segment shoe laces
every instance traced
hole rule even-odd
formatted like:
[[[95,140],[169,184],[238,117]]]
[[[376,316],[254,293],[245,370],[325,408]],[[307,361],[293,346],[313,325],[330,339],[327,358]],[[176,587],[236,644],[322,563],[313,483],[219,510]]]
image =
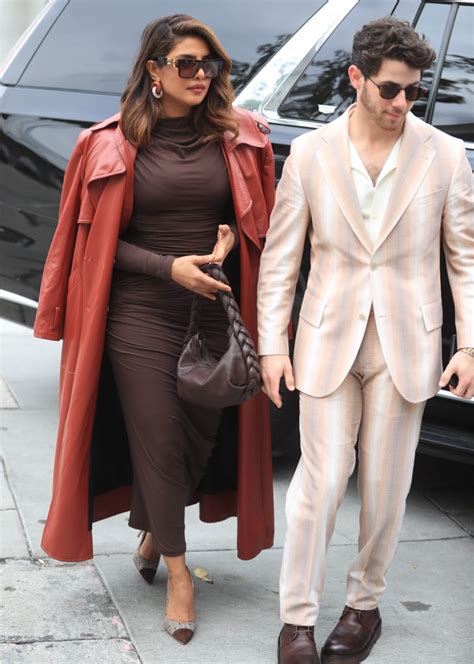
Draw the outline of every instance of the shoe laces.
[[[361,623],[362,619],[364,612],[363,610],[358,610],[351,607],[345,607],[341,616],[341,618],[348,614],[347,613],[351,612],[355,614]]]
[[[297,637],[299,633],[305,633],[312,639],[314,639],[314,628],[309,626],[305,626],[295,625],[293,627],[294,629],[292,635],[292,640]]]

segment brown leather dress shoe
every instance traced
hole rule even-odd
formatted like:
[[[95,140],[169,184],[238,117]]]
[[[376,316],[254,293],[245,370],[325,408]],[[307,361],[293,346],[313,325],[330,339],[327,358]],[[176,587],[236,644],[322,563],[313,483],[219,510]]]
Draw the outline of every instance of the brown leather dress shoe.
[[[381,635],[382,620],[378,608],[371,610],[357,610],[346,606],[338,623],[326,641],[321,652],[322,658],[322,664],[358,664],[368,657],[373,646]]]
[[[320,664],[320,660],[318,655],[314,638],[314,627],[293,625],[285,623],[280,633],[278,641],[278,664]]]

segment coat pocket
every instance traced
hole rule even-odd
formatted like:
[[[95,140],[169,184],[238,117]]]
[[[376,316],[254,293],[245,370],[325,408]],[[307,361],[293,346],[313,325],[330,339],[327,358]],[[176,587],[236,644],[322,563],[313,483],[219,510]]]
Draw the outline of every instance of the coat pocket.
[[[443,313],[442,302],[440,299],[436,301],[431,303],[423,304],[420,306],[422,314],[423,319],[427,333],[442,326],[443,318]]]
[[[319,328],[322,322],[325,309],[327,305],[326,303],[315,296],[307,289],[304,296],[300,312],[300,317],[314,327]]]
[[[423,190],[418,193],[413,197],[412,202],[417,202],[423,200],[443,194],[445,190],[441,185],[436,188],[428,191]]]

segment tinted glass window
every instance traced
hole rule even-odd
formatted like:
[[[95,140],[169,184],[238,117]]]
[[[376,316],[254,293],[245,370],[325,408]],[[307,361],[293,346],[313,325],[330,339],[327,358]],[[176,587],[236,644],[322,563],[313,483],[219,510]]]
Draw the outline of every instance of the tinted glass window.
[[[448,133],[468,141],[474,141],[474,55],[473,50],[474,20],[474,6],[460,6],[457,15],[444,63],[434,111],[433,124]]]
[[[438,4],[430,3],[425,6],[415,27],[416,31],[425,36],[438,55],[440,49],[443,36],[446,26],[451,6],[447,4]],[[421,99],[414,104],[413,109],[413,113],[419,117],[424,118],[426,113],[427,103],[428,99]],[[437,65],[437,60],[432,67],[424,72],[423,77],[423,84],[430,89],[433,79],[433,74]]]
[[[234,62],[233,81],[237,90],[323,3],[312,0],[236,0],[224,2],[220,0],[131,0],[116,2],[107,2],[96,0],[72,0],[58,19],[20,80],[20,85],[113,93],[119,93],[124,89],[139,43],[141,32],[149,21],[174,13],[186,13],[195,16],[213,28]]]
[[[347,70],[351,62],[351,53],[353,36],[363,25],[377,17],[390,14],[395,4],[394,0],[367,0],[356,5],[340,24],[318,52],[298,80],[288,96],[278,110],[281,116],[316,121],[331,121],[343,112],[353,101],[355,96],[348,77]]]
[[[405,20],[412,24],[415,17],[420,4],[419,0],[399,0],[393,12],[393,16],[400,19]]]

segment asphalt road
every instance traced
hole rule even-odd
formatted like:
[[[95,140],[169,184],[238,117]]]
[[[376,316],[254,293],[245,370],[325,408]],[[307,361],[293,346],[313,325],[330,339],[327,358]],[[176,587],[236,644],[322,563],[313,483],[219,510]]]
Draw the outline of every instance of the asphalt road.
[[[50,496],[57,411],[57,378],[60,344],[34,339],[27,329],[1,321],[1,428],[4,463],[0,509],[3,613],[0,658],[2,662],[118,664],[140,662],[146,664],[270,664],[276,662],[276,640],[280,626],[278,615],[278,576],[284,532],[284,498],[295,460],[275,458],[276,541],[273,549],[246,563],[235,556],[235,520],[213,525],[200,523],[195,509],[189,508],[187,519],[188,561],[191,569],[203,566],[213,578],[213,584],[195,580],[198,629],[194,639],[186,648],[174,642],[163,630],[162,621],[166,598],[165,572],[160,570],[153,586],[149,587],[138,577],[130,559],[137,542],[135,531],[128,528],[125,513],[94,526],[95,561],[72,565],[48,559],[38,546]],[[473,468],[419,455],[398,551],[388,575],[388,587],[382,602],[383,635],[366,663],[371,664],[469,664],[474,661],[472,624],[474,588],[473,543],[474,523]],[[356,484],[353,477],[338,517],[335,535],[329,552],[326,585],[321,616],[315,631],[320,646],[335,624],[344,604],[345,574],[357,543],[358,502]]]

